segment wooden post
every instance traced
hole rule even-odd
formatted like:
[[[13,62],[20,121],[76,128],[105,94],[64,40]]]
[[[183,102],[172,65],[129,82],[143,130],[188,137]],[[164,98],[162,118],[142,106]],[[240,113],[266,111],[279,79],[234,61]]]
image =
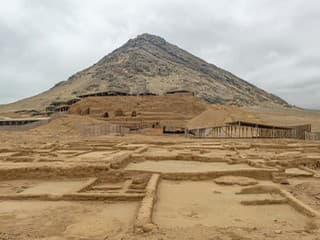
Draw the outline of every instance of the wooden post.
[[[274,138],[274,126],[272,129],[272,138]]]

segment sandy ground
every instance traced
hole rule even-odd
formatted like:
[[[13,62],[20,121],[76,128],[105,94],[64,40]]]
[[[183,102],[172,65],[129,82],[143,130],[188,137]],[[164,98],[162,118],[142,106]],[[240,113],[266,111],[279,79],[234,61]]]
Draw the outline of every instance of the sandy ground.
[[[71,192],[80,188],[84,182],[84,180],[82,181],[78,180],[78,181],[73,180],[75,181],[51,181],[41,182],[37,184],[32,187],[26,189],[21,193],[26,194],[57,194],[55,195],[63,194]]]
[[[269,194],[236,195],[242,188],[231,186],[222,186],[218,185],[213,182],[173,182],[163,181],[159,187],[160,195],[155,214],[155,222],[164,227],[168,227],[172,226],[179,227],[189,227],[197,225],[221,227],[255,227],[258,229],[267,229],[273,231],[280,229],[284,231],[289,230],[296,230],[303,229],[308,219],[287,205],[246,206],[240,205],[242,200],[271,199],[276,197]]]
[[[148,136],[133,134],[118,136],[82,137],[75,131],[67,118],[58,124],[52,124],[56,129],[44,131],[49,125],[26,132],[0,132],[1,145],[0,150],[0,239],[11,240],[45,239],[49,240],[102,239],[130,240],[139,239],[175,240],[182,239],[221,239],[225,240],[272,239],[319,239],[320,234],[318,218],[310,216],[290,203],[287,198],[277,193],[268,192],[260,194],[240,195],[236,193],[249,186],[239,186],[243,179],[233,176],[227,185],[215,183],[216,177],[207,173],[216,172],[226,177],[231,170],[251,178],[257,186],[268,185],[289,193],[298,201],[316,211],[320,211],[320,194],[319,190],[320,178],[320,142],[311,142],[289,139],[193,139],[180,136]],[[146,217],[147,227],[153,231],[136,232],[136,224],[139,213],[144,216],[140,209],[150,209],[150,218]],[[160,173],[160,185],[149,184],[155,173]],[[260,177],[260,170],[268,170]],[[148,199],[154,194],[155,198],[154,202]],[[246,205],[242,202],[250,201],[253,205]],[[66,127],[57,128],[60,123]],[[152,207],[142,208],[143,204]],[[192,181],[185,176],[192,176]]]
[[[88,202],[54,202],[32,201],[5,201],[0,203],[0,233],[7,233],[9,239],[50,239],[54,237],[53,239],[106,239],[107,236],[111,237],[119,232],[128,230],[133,223],[136,210],[139,204],[135,203],[110,203]],[[5,239],[0,234],[0,239]]]

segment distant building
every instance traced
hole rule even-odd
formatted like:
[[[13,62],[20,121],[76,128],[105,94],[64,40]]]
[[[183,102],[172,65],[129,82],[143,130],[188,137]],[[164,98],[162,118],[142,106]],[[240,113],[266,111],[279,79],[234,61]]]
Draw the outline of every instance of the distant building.
[[[51,112],[49,113],[58,112],[67,112],[70,108],[70,106],[80,101],[82,99],[78,98],[72,98],[74,99],[64,100],[58,100],[54,101],[47,107],[46,108],[46,112]]]

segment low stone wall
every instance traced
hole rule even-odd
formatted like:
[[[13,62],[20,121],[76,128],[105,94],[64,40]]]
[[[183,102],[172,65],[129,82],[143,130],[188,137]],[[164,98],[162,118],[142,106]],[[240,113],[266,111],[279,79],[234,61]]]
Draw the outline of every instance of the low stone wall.
[[[240,202],[243,205],[247,206],[251,206],[268,205],[275,205],[284,204],[288,204],[288,200],[286,199],[265,199],[261,200],[244,200]]]
[[[166,155],[158,156],[153,156],[151,155],[145,156],[138,154],[132,154],[132,158],[131,159],[136,162],[140,162],[149,160],[150,161],[154,161],[173,160],[192,161],[205,162],[227,162],[226,157],[217,157],[205,156],[195,155],[191,153],[184,154],[180,153],[175,154],[177,155],[172,155],[164,156]]]
[[[131,153],[125,153],[120,156],[118,156],[111,161],[111,165],[110,165],[112,169],[120,169],[120,168],[125,166],[130,162],[131,158]]]
[[[99,193],[100,194],[92,193],[75,193],[59,195],[43,194],[25,194],[22,193],[18,194],[1,194],[0,196],[0,200],[30,200],[53,201],[138,201],[142,199],[145,195],[142,193],[131,193],[129,194],[125,193],[121,194],[117,193],[107,193],[103,194]]]
[[[312,217],[320,217],[320,213],[313,209],[296,198],[290,193],[287,191],[281,189],[280,192],[281,195],[287,199],[289,204],[298,211],[305,215]]]
[[[4,168],[0,169],[0,180],[11,180],[27,178],[40,179],[46,179],[60,177],[98,177],[106,175],[111,169],[110,164],[105,164],[103,165],[79,166],[58,166],[52,167],[48,166],[28,167],[24,167]]]
[[[66,194],[62,196],[62,200],[84,201],[103,201],[107,200],[112,201],[138,201],[142,199],[145,195],[142,193],[129,193],[131,194],[125,193],[103,193],[105,194],[97,193],[76,193],[72,194]]]
[[[288,204],[301,213],[307,216],[312,217],[320,217],[320,213],[313,209],[296,198],[290,193],[287,191],[279,188],[279,187],[271,185],[262,185],[258,186],[255,186],[242,189],[238,194],[256,194],[271,193],[275,193],[279,194],[283,197],[285,198],[288,203]]]
[[[75,192],[83,192],[87,190],[88,189],[90,189],[90,187],[97,183],[98,179],[99,178],[91,178],[85,182],[79,189],[75,190]]]
[[[135,226],[135,231],[138,232],[147,232],[152,231],[155,227],[155,226],[152,221],[152,217],[155,201],[156,203],[157,193],[157,189],[159,182],[160,178],[160,174],[153,174],[150,179],[146,188],[145,196],[142,201],[137,216]]]
[[[128,172],[137,173],[146,173],[161,174],[162,179],[178,181],[183,180],[190,180],[195,181],[208,180],[224,176],[228,176],[229,175],[247,177],[253,178],[261,180],[271,180],[272,178],[272,174],[276,172],[278,172],[278,170],[268,169],[240,169],[236,170],[215,171],[199,172],[191,172],[187,173],[181,172],[174,172],[166,173],[154,172],[139,170],[127,170]]]

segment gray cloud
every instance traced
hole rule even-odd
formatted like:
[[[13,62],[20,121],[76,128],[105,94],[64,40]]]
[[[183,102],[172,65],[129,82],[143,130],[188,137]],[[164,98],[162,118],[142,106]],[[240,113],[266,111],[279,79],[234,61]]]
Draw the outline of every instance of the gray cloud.
[[[248,81],[287,100],[291,103],[299,106],[311,108],[320,108],[320,49],[318,45],[320,38],[318,27],[320,23],[320,2],[316,0],[281,0],[231,0],[227,1],[211,0],[184,1],[180,0],[162,0],[157,1],[139,0],[135,1],[103,0],[80,1],[74,0],[12,0],[2,4],[0,11],[0,103],[5,103],[36,94],[51,87],[56,83],[67,78],[75,72],[92,64],[131,38],[144,32],[156,34],[202,58],[209,62],[226,69]]]

